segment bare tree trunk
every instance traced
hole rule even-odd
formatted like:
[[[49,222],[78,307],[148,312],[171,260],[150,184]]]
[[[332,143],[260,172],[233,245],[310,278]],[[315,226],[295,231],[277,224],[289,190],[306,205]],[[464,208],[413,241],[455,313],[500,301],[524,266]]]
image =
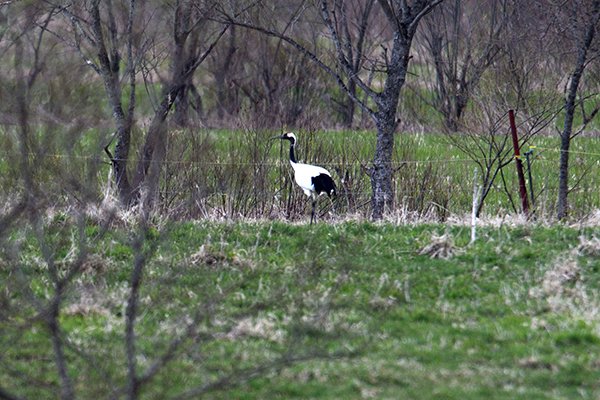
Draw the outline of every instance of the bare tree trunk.
[[[392,180],[393,171],[392,164],[392,158],[394,146],[394,134],[396,126],[394,119],[394,115],[379,115],[376,122],[377,128],[377,141],[375,153],[373,160],[373,165],[370,170],[370,175],[372,190],[372,218],[376,220],[381,219],[386,209],[393,206],[394,193],[393,189]]]
[[[102,78],[109,103],[116,126],[116,144],[114,157],[111,157],[114,173],[114,177],[120,199],[123,204],[130,205],[136,201],[132,188],[128,178],[127,163],[129,155],[134,102],[135,85],[134,80],[130,82],[132,86],[132,94],[130,98],[129,115],[126,116],[122,106],[120,79],[120,66],[121,58],[117,48],[113,47],[109,55],[105,40],[100,12],[100,0],[94,0],[91,9],[91,24],[93,36],[93,43],[98,55],[98,64],[96,70]],[[135,1],[130,0],[128,36],[128,52],[131,53],[132,38],[131,33]],[[112,12],[112,5],[109,1],[110,31],[113,36],[113,46],[116,46],[116,26]],[[130,54],[128,60],[130,72],[135,75]]]
[[[356,97],[356,85],[352,80],[348,84],[348,89],[350,93],[345,102],[342,103],[342,123],[346,128],[351,128],[353,123],[356,106],[354,100],[352,100],[352,97]]]
[[[188,74],[182,77],[181,86],[181,90],[179,90],[179,94],[175,97],[175,111],[173,117],[174,122],[180,126],[188,126],[189,122],[191,103],[190,95],[194,94],[193,74]],[[199,47],[199,34],[191,34],[188,47],[193,51]],[[176,60],[176,65],[180,70],[184,70],[179,64],[180,60]],[[179,54],[180,58],[181,54]]]
[[[188,81],[183,84],[178,96],[176,97],[175,102],[175,109],[173,117],[173,121],[180,127],[185,127],[189,125],[190,117],[189,111],[190,107],[190,100],[189,96],[190,92],[190,89],[193,84],[190,78]]]
[[[561,220],[566,218],[568,214],[568,200],[569,156],[570,144],[572,137],[573,126],[575,109],[576,105],[578,88],[588,60],[588,54],[594,38],[596,26],[600,18],[600,0],[594,0],[593,6],[592,16],[586,28],[585,34],[579,44],[577,60],[574,70],[570,78],[565,105],[565,119],[561,136],[561,152],[559,164],[559,187],[557,213],[557,218]]]
[[[402,36],[399,32],[394,35],[394,40],[391,57],[388,67],[388,74],[383,91],[378,98],[378,111],[372,115],[377,128],[377,143],[371,171],[372,197],[372,219],[377,220],[382,218],[386,208],[393,208],[394,199],[393,184],[393,173],[392,158],[394,147],[394,136],[397,126],[396,116],[400,93],[405,81],[410,55],[410,51],[413,35],[406,33]]]
[[[236,40],[237,36],[235,27],[231,27],[229,34],[229,39],[226,52],[221,68],[216,71],[215,76],[215,80],[217,95],[217,114],[219,119],[224,119],[226,112],[230,113],[234,110],[233,103],[229,95],[229,91],[226,87],[226,78],[230,70],[232,60],[236,50]]]
[[[138,191],[145,182],[151,163],[162,163],[163,160],[155,156],[165,153],[161,147],[165,142],[166,128],[164,124],[174,102],[179,97],[191,75],[187,73],[186,69],[194,64],[195,48],[189,49],[185,46],[193,33],[191,27],[192,1],[177,2],[174,12],[173,25],[173,50],[171,58],[171,71],[169,80],[164,83],[159,103],[149,127],[138,163],[134,180],[135,186]],[[146,193],[146,206],[151,204],[154,193]],[[146,188],[157,186],[150,183]]]
[[[180,82],[164,89],[162,97],[162,101],[159,105],[150,124],[137,165],[136,174],[134,180],[135,186],[138,196],[140,195],[141,186],[144,184],[150,168],[153,163],[162,163],[162,157],[156,157],[164,153],[165,138],[167,131],[165,124],[166,119],[175,99],[183,88],[183,84]],[[154,193],[145,193],[152,197]],[[145,201],[153,202],[147,197]],[[149,186],[157,187],[154,184]]]
[[[62,299],[62,285],[57,285],[56,289],[55,297],[52,302],[47,317],[47,325],[49,329],[55,356],[55,361],[61,382],[61,398],[65,400],[74,399],[73,385],[67,370],[66,358],[64,352],[64,348],[62,339],[62,335],[59,323],[59,316],[60,306]]]

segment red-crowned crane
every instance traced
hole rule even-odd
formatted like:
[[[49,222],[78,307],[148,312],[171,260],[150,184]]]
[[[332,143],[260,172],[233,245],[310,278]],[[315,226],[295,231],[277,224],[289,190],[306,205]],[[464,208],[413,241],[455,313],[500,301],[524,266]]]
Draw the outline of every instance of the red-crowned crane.
[[[313,223],[317,199],[322,194],[327,194],[330,198],[336,195],[336,187],[330,173],[325,169],[321,167],[297,162],[294,151],[297,140],[294,133],[289,132],[279,136],[272,138],[290,141],[290,162],[293,169],[295,182],[300,186],[306,195],[312,199],[311,225]]]

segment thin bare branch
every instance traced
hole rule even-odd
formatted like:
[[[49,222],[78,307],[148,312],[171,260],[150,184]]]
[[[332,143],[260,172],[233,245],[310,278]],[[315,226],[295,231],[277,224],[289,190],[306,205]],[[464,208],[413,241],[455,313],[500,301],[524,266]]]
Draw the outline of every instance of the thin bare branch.
[[[148,228],[144,222],[141,222],[143,226],[133,244],[133,248],[135,252],[133,268],[130,278],[129,287],[129,297],[128,295],[125,317],[125,345],[127,365],[127,398],[131,400],[137,399],[140,387],[139,378],[137,374],[137,356],[135,327],[137,322],[138,304],[144,269],[151,253],[156,249],[156,242],[150,249],[145,251],[142,247],[145,241],[144,237],[148,234]]]
[[[432,0],[434,1],[426,0],[417,2],[418,6],[414,7],[419,11],[416,15],[412,16],[410,24],[407,29],[411,32],[416,32],[417,27],[420,21],[423,17],[431,12],[431,11],[445,0]]]
[[[342,40],[338,31],[331,18],[327,0],[321,0],[321,15],[324,22],[329,31],[332,42],[333,42],[337,52],[337,60],[339,64],[343,69],[348,78],[353,81],[370,97],[374,100],[376,99],[377,95],[372,88],[365,84],[358,75],[358,71],[352,67],[351,54],[346,55],[344,51],[349,45],[342,44]],[[344,85],[343,88],[349,96],[353,96],[354,101],[359,101],[353,93]]]
[[[225,16],[225,22],[234,25],[259,32],[275,38],[280,38],[302,53],[330,76],[334,78],[342,90],[346,93],[351,96],[354,101],[367,113],[372,116],[376,113],[361,99],[355,95],[351,95],[351,92],[344,82],[343,78],[324,62],[314,53],[309,50],[298,42],[290,37],[266,28],[247,23],[241,21],[237,21],[229,16]]]

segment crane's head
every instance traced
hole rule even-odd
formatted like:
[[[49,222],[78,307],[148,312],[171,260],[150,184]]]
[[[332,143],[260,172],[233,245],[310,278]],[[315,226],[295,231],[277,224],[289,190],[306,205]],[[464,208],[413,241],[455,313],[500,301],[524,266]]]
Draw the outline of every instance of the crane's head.
[[[284,133],[284,134],[280,136],[276,136],[271,139],[274,139],[289,140],[291,144],[291,145],[295,145],[297,139],[296,138],[295,134],[291,132],[287,132],[289,133]]]

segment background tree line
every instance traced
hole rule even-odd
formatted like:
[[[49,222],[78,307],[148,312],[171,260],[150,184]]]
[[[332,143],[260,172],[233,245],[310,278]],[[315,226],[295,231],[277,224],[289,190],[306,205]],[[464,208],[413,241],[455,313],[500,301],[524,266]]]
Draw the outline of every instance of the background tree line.
[[[185,132],[187,142],[194,140],[192,131],[203,128],[304,129],[375,129],[372,161],[362,169],[370,178],[372,218],[377,219],[396,207],[394,158],[396,153],[395,137],[409,130],[442,131],[480,165],[485,194],[499,172],[510,160],[509,146],[497,139],[506,127],[506,110],[516,108],[523,130],[524,143],[539,132],[561,137],[560,181],[556,212],[559,219],[568,215],[570,141],[590,124],[598,112],[598,25],[600,6],[596,0],[578,0],[573,2],[504,0],[332,1],[209,1],[187,0],[163,2],[96,0],[80,2],[62,1],[4,1],[1,6],[2,30],[0,40],[3,64],[0,76],[3,102],[0,110],[7,158],[15,156],[14,166],[25,162],[24,153],[48,152],[51,145],[76,154],[85,134],[95,140],[97,162],[110,160],[118,197],[124,205],[153,204],[165,173],[163,163],[173,131]],[[44,140],[34,133],[53,131]]]

